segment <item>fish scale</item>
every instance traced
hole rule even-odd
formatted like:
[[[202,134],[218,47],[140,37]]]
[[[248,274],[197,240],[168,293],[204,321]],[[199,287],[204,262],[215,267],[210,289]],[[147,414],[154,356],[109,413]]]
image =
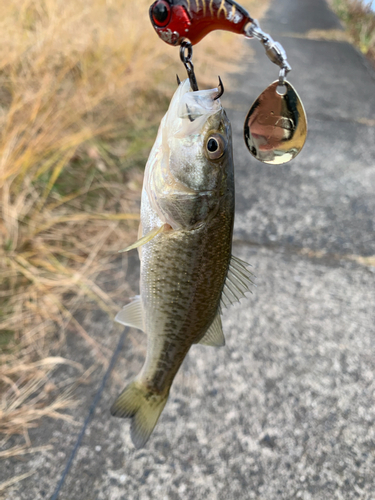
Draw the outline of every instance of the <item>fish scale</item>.
[[[231,254],[231,243],[232,221],[228,220],[227,224],[222,224],[221,218],[212,221],[211,227],[204,226],[200,228],[189,232],[181,231],[176,232],[173,236],[161,235],[157,237],[159,241],[148,244],[149,248],[144,248],[142,260],[144,266],[152,268],[158,265],[158,274],[155,287],[153,274],[142,273],[141,280],[141,296],[145,298],[142,306],[151,312],[147,315],[146,329],[152,342],[157,338],[158,330],[165,332],[163,322],[170,318],[176,320],[177,316],[175,312],[171,311],[171,305],[176,304],[179,312],[184,311],[185,315],[180,336],[182,340],[186,338],[190,344],[199,340],[212,321],[217,311],[225,278],[227,273]],[[160,256],[162,252],[168,255],[168,260],[160,264]],[[162,316],[162,321],[157,320],[156,314]],[[160,306],[156,309],[155,302]],[[154,292],[155,288],[159,291]]]

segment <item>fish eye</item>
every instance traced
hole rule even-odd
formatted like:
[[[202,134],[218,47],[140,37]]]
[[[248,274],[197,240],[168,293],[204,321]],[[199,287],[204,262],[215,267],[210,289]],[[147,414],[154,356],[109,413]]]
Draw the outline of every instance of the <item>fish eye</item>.
[[[214,153],[212,152],[216,152],[219,147],[219,143],[218,143],[217,139],[213,138],[210,138],[207,144],[207,148],[209,152]]]
[[[224,138],[221,134],[215,133],[216,134],[211,134],[208,138],[206,142],[206,154],[210,160],[217,160],[221,158],[224,154],[226,150],[226,142]]]
[[[158,27],[164,27],[169,23],[171,15],[171,7],[167,1],[163,0],[159,0],[155,2],[151,8],[151,13],[152,19]]]

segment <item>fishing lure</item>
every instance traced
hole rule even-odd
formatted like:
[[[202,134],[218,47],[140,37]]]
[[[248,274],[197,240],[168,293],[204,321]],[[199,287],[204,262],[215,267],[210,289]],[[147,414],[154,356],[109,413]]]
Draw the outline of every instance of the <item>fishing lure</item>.
[[[280,164],[290,161],[301,151],[307,137],[307,119],[302,102],[295,89],[286,77],[291,70],[285,51],[279,42],[274,41],[271,36],[263,31],[256,20],[241,6],[233,0],[156,0],[151,6],[149,11],[151,22],[156,32],[163,41],[174,46],[181,45],[180,56],[187,70],[192,90],[198,90],[192,60],[192,47],[210,32],[219,29],[243,35],[247,38],[256,38],[262,43],[269,59],[280,67],[279,78],[263,91],[254,102],[246,116],[244,127],[244,136],[246,145],[252,155],[260,161],[270,164]]]
[[[150,17],[154,28],[162,40],[171,45],[179,45],[186,37],[194,45],[210,32],[217,29],[229,31],[239,34],[245,34],[245,26],[254,21],[246,10],[233,0],[157,0],[150,6]]]

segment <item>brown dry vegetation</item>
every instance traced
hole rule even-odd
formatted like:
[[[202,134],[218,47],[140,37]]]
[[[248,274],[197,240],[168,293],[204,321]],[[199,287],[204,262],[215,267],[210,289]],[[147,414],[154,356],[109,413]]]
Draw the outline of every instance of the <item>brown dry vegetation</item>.
[[[175,71],[185,78],[184,69],[179,61],[178,50],[161,42],[153,31],[148,18],[149,0],[9,0],[0,3],[0,324],[0,432],[3,446],[12,434],[24,434],[26,446],[1,452],[2,457],[24,452],[29,443],[27,430],[43,417],[67,418],[62,411],[71,403],[71,391],[76,381],[67,381],[56,389],[49,381],[50,372],[62,363],[73,363],[60,357],[58,353],[67,330],[77,332],[91,344],[98,358],[105,364],[109,354],[93,341],[76,318],[75,313],[79,307],[99,307],[111,316],[117,311],[123,289],[107,292],[96,279],[100,273],[111,271],[118,252],[135,238],[138,218],[138,202],[142,178],[141,170],[156,134],[157,126],[175,86]],[[212,33],[195,50],[194,59],[198,80],[203,87],[217,85],[217,74],[231,69],[241,56],[241,38],[227,33]],[[253,0],[243,2],[255,17],[261,15]],[[247,51],[246,64],[251,59]]]
[[[367,1],[365,0],[329,0],[330,5],[343,22],[351,40],[372,63],[375,68],[375,14],[371,9]]]

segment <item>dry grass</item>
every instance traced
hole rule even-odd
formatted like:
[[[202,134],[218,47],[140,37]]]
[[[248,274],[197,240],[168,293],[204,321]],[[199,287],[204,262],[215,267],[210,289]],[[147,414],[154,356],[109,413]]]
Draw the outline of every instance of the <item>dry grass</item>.
[[[371,9],[367,1],[365,0],[329,0],[330,5],[343,22],[348,33],[353,43],[360,49],[362,53],[368,57],[375,67],[375,14]]]
[[[110,292],[100,285],[99,275],[112,269],[118,251],[136,237],[139,195],[142,179],[141,170],[155,136],[158,124],[175,84],[176,70],[185,79],[184,69],[178,59],[178,50],[161,42],[151,28],[148,17],[149,0],[41,0],[8,0],[0,4],[0,327],[0,431],[5,441],[13,434],[24,434],[26,447],[30,445],[27,430],[37,424],[41,417],[68,418],[62,411],[71,404],[71,391],[78,379],[66,380],[58,388],[50,382],[50,374],[59,365],[69,363],[80,373],[81,367],[58,356],[66,330],[72,330],[83,336],[92,347],[97,359],[105,364],[109,354],[83,329],[75,314],[79,308],[99,307],[111,317],[117,310],[126,285]],[[194,58],[198,79],[202,87],[216,85],[216,75],[232,69],[242,53],[240,36],[214,33],[198,46]],[[25,452],[25,446],[4,451],[2,457]],[[244,4],[250,9],[257,2],[248,0]],[[251,14],[260,16],[259,8]]]

